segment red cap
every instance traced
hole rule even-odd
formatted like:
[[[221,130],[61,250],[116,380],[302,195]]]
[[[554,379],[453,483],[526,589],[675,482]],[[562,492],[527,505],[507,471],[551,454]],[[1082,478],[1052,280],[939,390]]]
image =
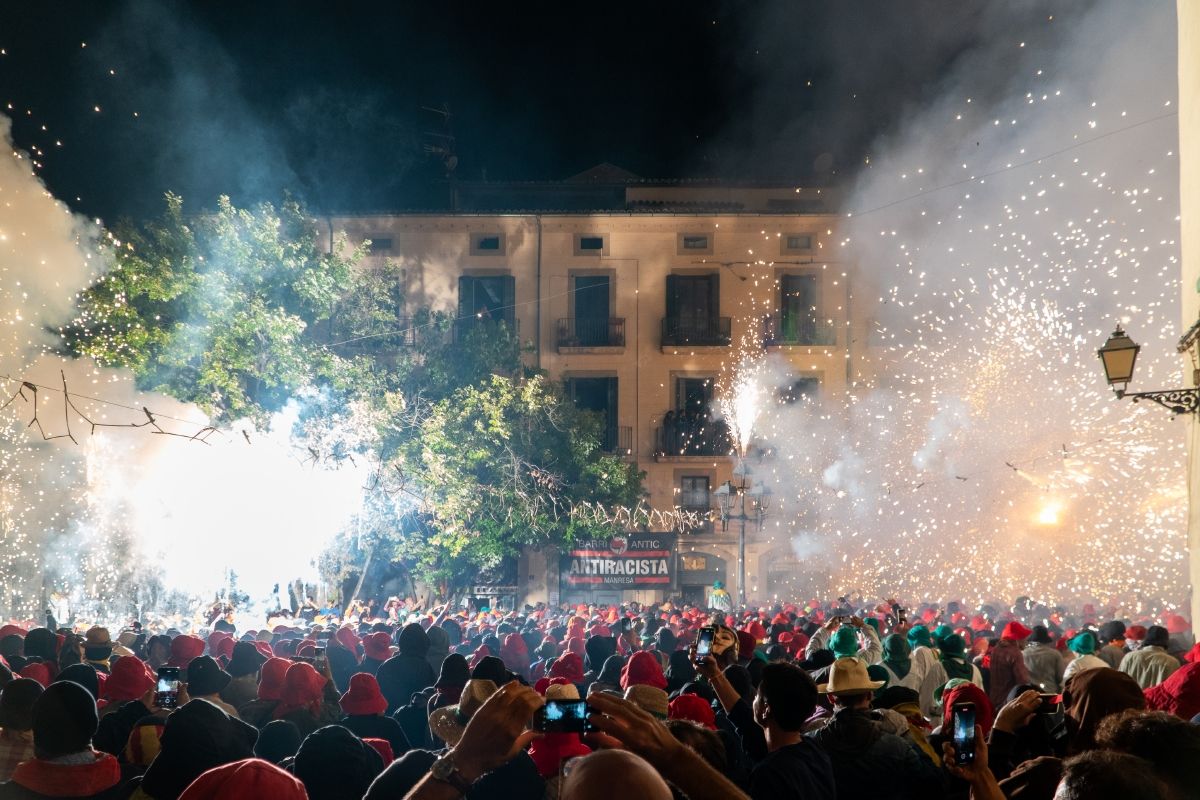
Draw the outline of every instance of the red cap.
[[[337,642],[357,656],[357,648],[360,644],[360,640],[351,627],[345,626],[336,631],[334,638]]]
[[[1133,625],[1126,629],[1125,638],[1137,641],[1144,640],[1147,634],[1147,630],[1145,626],[1139,625]]]
[[[117,660],[111,669],[111,674],[104,686],[103,697],[111,702],[122,703],[141,698],[154,686],[156,679],[144,662],[133,656],[123,656]]]
[[[364,647],[365,657],[381,661],[385,661],[391,657],[391,635],[385,632],[375,632],[363,637],[362,642]]]
[[[710,704],[696,694],[681,694],[668,704],[668,719],[676,719],[689,720],[697,723],[711,730],[716,730],[715,714]]]
[[[224,658],[227,662],[232,656],[233,650],[235,643],[232,637],[227,637],[220,640],[217,645],[214,655],[218,658]]]
[[[179,795],[179,800],[248,800],[265,797],[275,800],[307,800],[307,793],[302,782],[279,767],[260,759],[245,759],[215,767],[200,775]]]
[[[340,706],[347,715],[363,716],[379,714],[387,710],[388,703],[382,694],[376,677],[368,673],[356,673],[351,677],[348,691],[340,696]]]
[[[1015,620],[1008,623],[1003,630],[1001,639],[1019,641],[1026,639],[1032,634],[1031,630],[1018,621]]]
[[[24,638],[27,634],[27,631],[16,625],[11,624],[7,624],[0,627],[0,640],[11,635],[16,635]]]
[[[1179,634],[1188,632],[1191,626],[1187,619],[1177,614],[1168,615],[1166,627],[1169,634]]]

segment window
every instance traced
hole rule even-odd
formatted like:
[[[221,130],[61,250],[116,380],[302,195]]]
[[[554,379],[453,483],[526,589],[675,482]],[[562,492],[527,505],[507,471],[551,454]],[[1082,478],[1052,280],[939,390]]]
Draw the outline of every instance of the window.
[[[491,321],[503,321],[512,326],[515,315],[515,278],[510,275],[488,275],[486,276],[463,276],[459,278],[459,316],[464,322]]]
[[[686,233],[678,235],[677,245],[678,253],[682,255],[695,254],[699,255],[712,254],[713,250],[712,243],[712,237],[708,234],[689,234]]]
[[[391,252],[393,248],[393,239],[389,237],[377,236],[371,236],[365,237],[370,243],[368,252],[372,255],[376,255]]]
[[[575,255],[593,255],[597,256],[606,254],[607,249],[607,243],[606,236],[601,234],[576,234],[575,239]]]
[[[596,415],[601,424],[601,448],[603,452],[616,452],[618,447],[618,379],[614,377],[573,377],[567,379],[567,393],[579,410],[591,412]]]
[[[493,256],[505,254],[506,238],[504,233],[472,233],[470,239],[470,254],[476,256]]]
[[[780,404],[791,405],[804,400],[816,399],[819,387],[819,380],[813,376],[798,378],[787,384],[778,388],[777,397]]]
[[[804,254],[809,253],[813,250],[814,239],[813,235],[809,233],[791,233],[785,234],[781,237],[781,254]]]
[[[707,512],[711,509],[710,492],[710,480],[708,476],[683,476],[681,479],[678,506],[684,510],[698,512]]]

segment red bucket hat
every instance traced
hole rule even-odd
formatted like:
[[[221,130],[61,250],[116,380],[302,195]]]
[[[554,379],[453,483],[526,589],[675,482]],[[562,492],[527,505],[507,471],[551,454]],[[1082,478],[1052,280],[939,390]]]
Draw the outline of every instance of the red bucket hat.
[[[387,661],[391,656],[391,636],[385,632],[376,632],[363,637],[362,642],[364,647],[365,657],[381,661]]]
[[[135,656],[125,656],[118,659],[112,667],[109,679],[105,682],[102,694],[103,698],[114,703],[123,703],[141,698],[155,685],[156,679],[146,664]]]
[[[279,700],[282,694],[285,675],[292,662],[286,659],[271,656],[261,667],[258,688],[258,698],[264,700]]]
[[[340,706],[347,715],[358,716],[375,715],[386,711],[388,705],[387,701],[382,694],[376,677],[368,673],[356,673],[351,677],[348,691],[340,696]]]
[[[1005,640],[1021,641],[1027,638],[1032,634],[1032,630],[1028,628],[1018,621],[1014,620],[1004,626],[1001,638]]]
[[[302,782],[281,768],[261,759],[245,759],[216,767],[205,772],[193,781],[179,796],[179,800],[247,800],[254,798],[270,797],[276,800],[307,800],[308,795]]]
[[[171,640],[170,657],[166,665],[175,667],[184,668],[195,658],[203,654],[205,647],[205,642],[197,637],[189,635],[180,635]]]
[[[659,659],[653,653],[646,651],[640,651],[633,654],[622,670],[620,684],[623,690],[635,685],[647,685],[664,690],[668,687]]]

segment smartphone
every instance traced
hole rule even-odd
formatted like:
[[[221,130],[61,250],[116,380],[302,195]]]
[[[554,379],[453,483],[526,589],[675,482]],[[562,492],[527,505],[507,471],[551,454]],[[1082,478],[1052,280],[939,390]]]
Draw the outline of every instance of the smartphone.
[[[976,754],[975,749],[976,708],[974,703],[967,702],[953,704],[952,711],[953,744],[958,765],[968,765],[974,763]]]
[[[173,709],[177,707],[180,684],[180,669],[176,667],[169,667],[165,666],[159,668],[157,672],[157,681],[155,703],[159,708],[168,709]]]
[[[695,662],[699,665],[707,656],[711,655],[713,642],[715,637],[715,627],[709,626],[701,628],[698,632],[696,643]]]
[[[905,625],[907,622],[907,612],[905,608],[898,606],[896,608],[896,613],[897,621],[899,625]]]
[[[1059,695],[1051,693],[1040,693],[1040,705],[1037,711],[1038,714],[1054,714],[1062,711],[1062,705],[1059,699]]]
[[[545,704],[535,712],[533,723],[534,730],[541,732],[568,733],[585,733],[593,730],[588,718],[593,711],[584,700],[547,700]]]
[[[314,652],[313,665],[316,670],[323,673],[325,669],[326,655],[326,647],[315,647]]]

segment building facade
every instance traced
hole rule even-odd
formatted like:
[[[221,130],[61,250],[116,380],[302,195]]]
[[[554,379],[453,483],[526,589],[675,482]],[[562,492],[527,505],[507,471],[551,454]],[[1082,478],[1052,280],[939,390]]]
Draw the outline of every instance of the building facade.
[[[729,435],[713,411],[715,398],[743,358],[768,351],[780,354],[791,368],[779,389],[778,402],[836,402],[863,368],[869,326],[865,308],[855,302],[855,266],[846,262],[829,196],[816,188],[645,182],[603,166],[563,184],[518,185],[526,205],[588,205],[587,198],[609,208],[506,212],[470,211],[337,216],[324,219],[327,236],[345,235],[351,244],[372,241],[368,269],[390,259],[401,268],[406,313],[426,305],[460,317],[502,320],[518,331],[530,364],[562,383],[570,398],[602,419],[605,449],[632,461],[645,472],[649,506],[663,513],[640,531],[607,543],[582,543],[570,553],[529,552],[518,568],[517,598],[524,601],[701,599],[717,579],[733,592],[737,589],[740,521],[720,524],[716,490],[734,476],[737,460]],[[767,597],[771,568],[790,570],[793,554],[768,550],[752,520],[746,532],[746,595]],[[465,206],[486,204],[477,198],[493,186],[460,189]]]

